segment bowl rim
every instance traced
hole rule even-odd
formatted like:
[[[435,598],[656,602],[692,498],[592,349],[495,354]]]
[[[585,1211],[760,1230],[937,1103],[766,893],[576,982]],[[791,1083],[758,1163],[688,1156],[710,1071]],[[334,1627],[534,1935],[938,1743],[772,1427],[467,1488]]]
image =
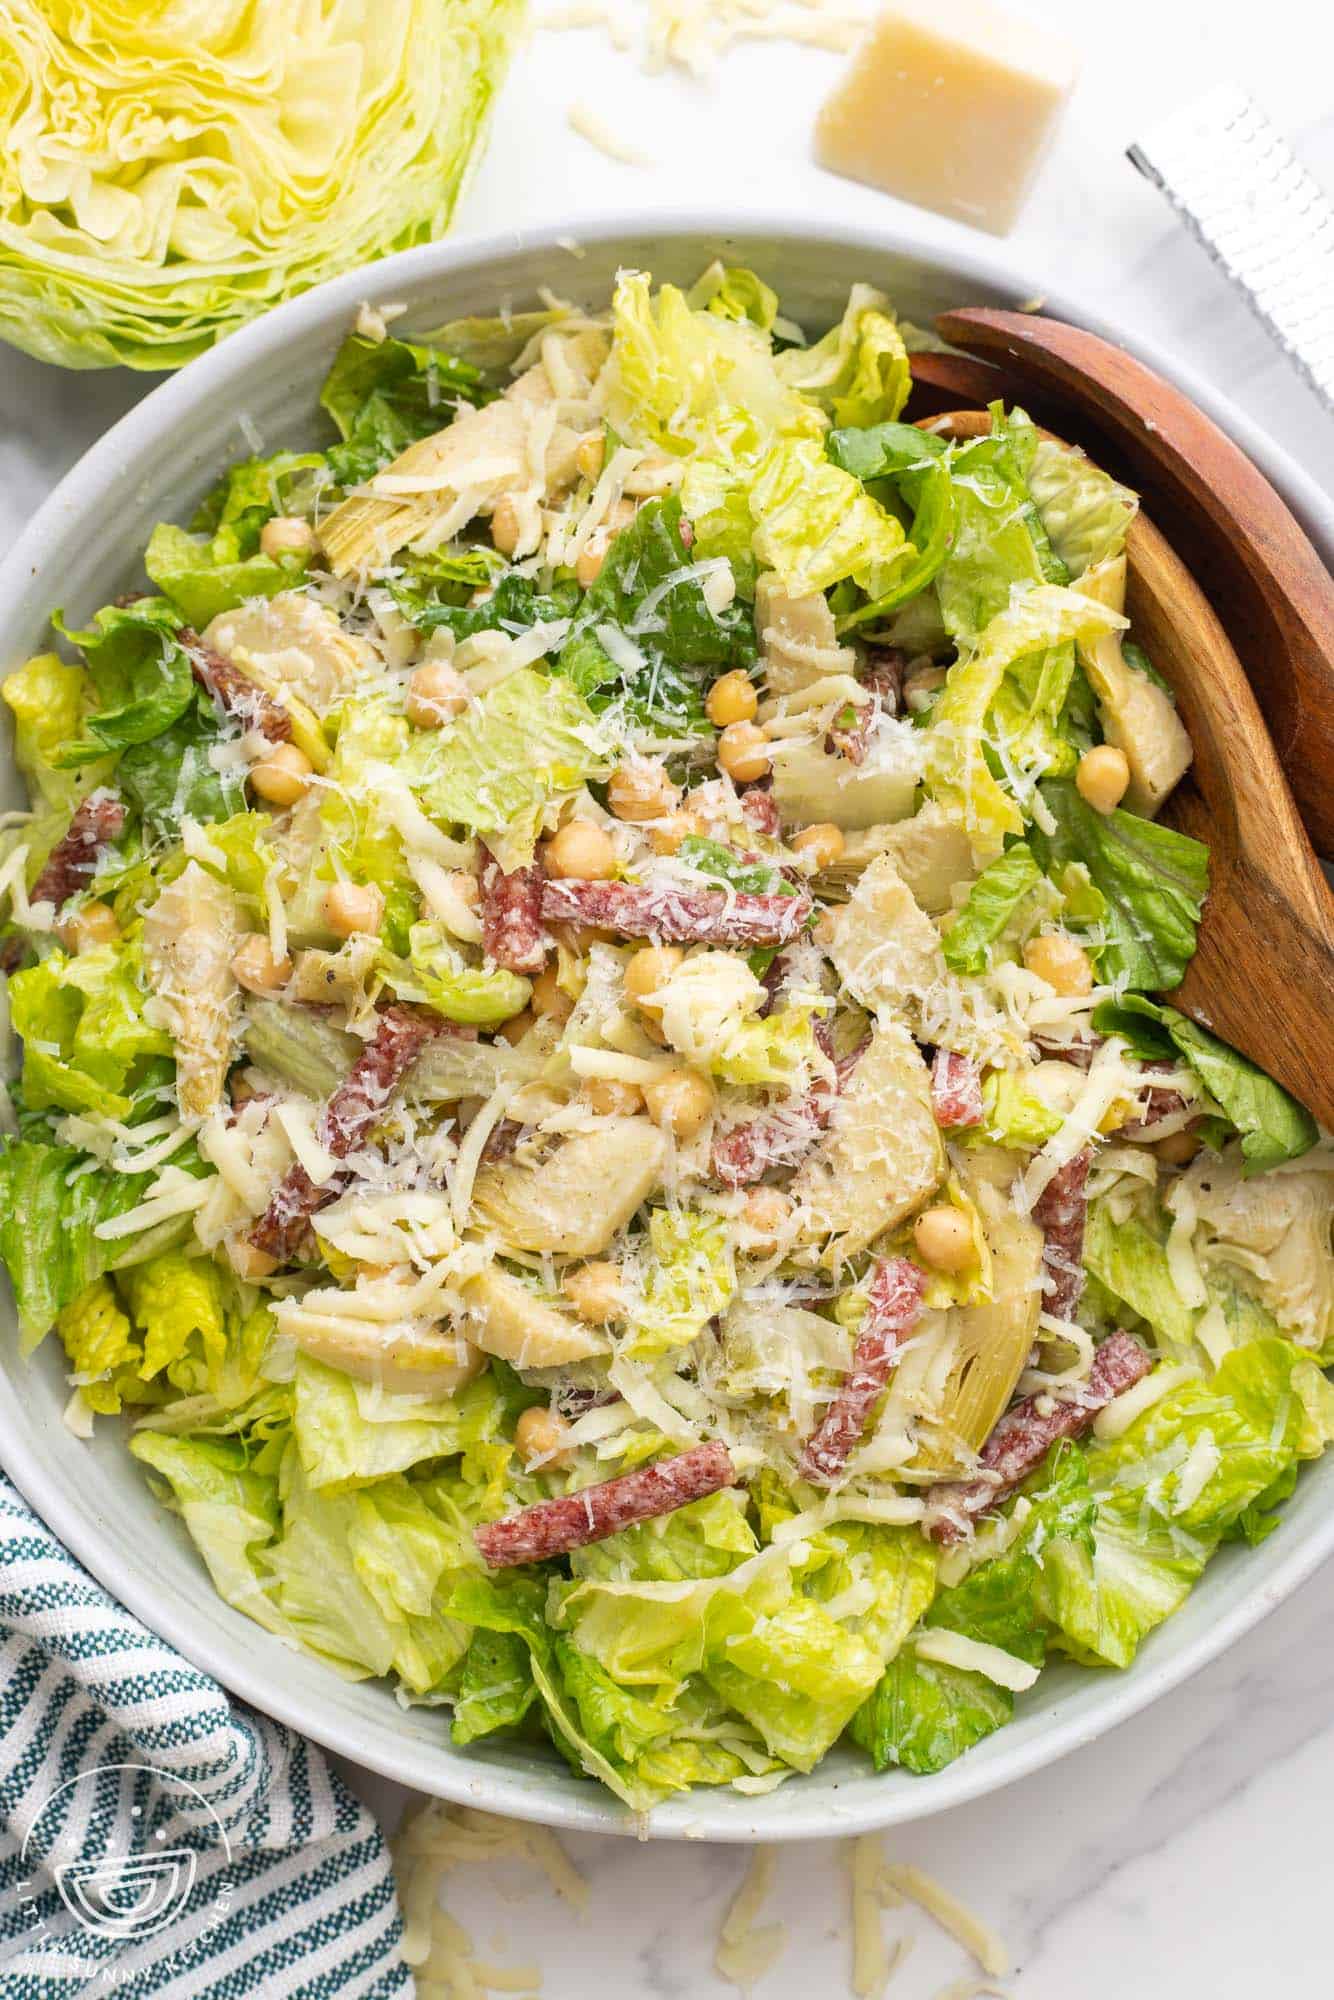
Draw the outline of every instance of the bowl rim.
[[[1038,1771],[1127,1721],[1214,1660],[1306,1581],[1334,1552],[1334,1505],[1286,1549],[1270,1546],[1252,1589],[1200,1634],[1164,1657],[1141,1657],[1092,1711],[1049,1723],[1032,1741],[975,1766],[967,1756],[933,1777],[871,1795],[864,1804],[813,1802],[803,1811],[786,1787],[782,1813],[767,1816],[763,1799],[744,1809],[730,1792],[726,1814],[710,1811],[711,1793],[696,1793],[635,1816],[592,1785],[586,1798],[542,1791],[529,1774],[460,1760],[455,1770],[423,1770],[419,1745],[386,1727],[367,1738],[272,1677],[248,1653],[244,1636],[200,1634],[173,1602],[155,1594],[120,1557],[114,1542],[66,1500],[63,1480],[0,1412],[0,1459],[24,1496],[92,1575],[145,1624],[233,1693],[330,1750],[410,1788],[517,1817],[582,1831],[749,1842],[846,1836],[921,1819],[970,1802]],[[1041,299],[1044,311],[1076,322],[1123,346],[1183,388],[1252,457],[1283,495],[1327,560],[1334,560],[1334,503],[1288,453],[1191,367],[1150,341],[1134,338],[1068,293],[997,252],[910,226],[828,225],[759,208],[729,215],[687,206],[666,211],[609,209],[565,224],[474,234],[408,250],[329,281],[269,311],[155,386],[66,472],[0,564],[0,603],[43,571],[53,538],[88,504],[84,492],[107,484],[196,404],[223,390],[271,355],[354,313],[363,301],[387,303],[404,286],[487,267],[502,258],[633,241],[719,236],[837,248],[849,259],[905,255],[959,283],[995,294]]]

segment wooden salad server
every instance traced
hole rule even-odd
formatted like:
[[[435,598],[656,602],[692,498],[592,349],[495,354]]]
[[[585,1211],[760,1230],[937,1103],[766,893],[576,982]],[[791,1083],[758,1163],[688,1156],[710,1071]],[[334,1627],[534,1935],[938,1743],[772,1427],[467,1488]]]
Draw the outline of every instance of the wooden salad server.
[[[1188,569],[1141,509],[1128,529],[1126,610],[1132,635],[1171,686],[1194,749],[1194,764],[1163,807],[1162,820],[1209,845],[1211,885],[1199,927],[1197,952],[1171,1002],[1248,1056],[1302,1101],[1324,1126],[1334,1127],[1334,899],[1308,839],[1246,675],[1222,625]],[[961,410],[921,421],[934,431],[961,438],[985,434],[991,423],[985,411]]]
[[[1097,461],[1139,491],[1156,517],[1171,524],[1172,542],[1226,627],[1256,697],[1312,842],[1319,853],[1334,859],[1334,582],[1318,552],[1282,498],[1242,450],[1179,390],[1123,349],[1074,325],[1037,314],[969,308],[943,314],[936,323],[944,340],[997,367],[1002,393],[1032,403],[1031,414],[1077,438]],[[1077,413],[1067,421],[1051,405]],[[957,357],[931,356],[937,364]]]

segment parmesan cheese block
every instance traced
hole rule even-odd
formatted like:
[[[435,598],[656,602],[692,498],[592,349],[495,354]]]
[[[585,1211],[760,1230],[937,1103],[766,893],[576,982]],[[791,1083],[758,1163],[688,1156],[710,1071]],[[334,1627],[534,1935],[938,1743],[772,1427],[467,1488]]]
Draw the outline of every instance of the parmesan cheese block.
[[[1047,148],[1074,80],[1075,54],[1060,38],[983,0],[904,0],[883,12],[818,118],[814,155],[823,167],[999,235],[1012,228]]]

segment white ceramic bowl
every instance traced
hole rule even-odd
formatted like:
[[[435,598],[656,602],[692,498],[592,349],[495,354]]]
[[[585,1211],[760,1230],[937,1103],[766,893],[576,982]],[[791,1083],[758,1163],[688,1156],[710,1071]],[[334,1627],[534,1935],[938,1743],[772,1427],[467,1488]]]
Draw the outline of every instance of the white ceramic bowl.
[[[1041,294],[1053,313],[1097,324],[1058,291],[987,257],[943,259],[923,241],[757,220],[730,231],[699,215],[651,221],[617,218],[581,230],[579,257],[552,230],[414,250],[325,286],[269,314],[155,389],[90,451],[41,510],[0,570],[0,671],[47,643],[48,612],[61,604],[75,624],[133,581],[153,522],[184,518],[223,465],[244,452],[255,427],[269,449],[314,435],[317,386],[360,301],[407,303],[409,328],[533,303],[541,285],[588,303],[604,303],[619,265],[688,283],[715,255],[754,266],[780,290],[785,311],[818,332],[838,317],[850,280],[873,280],[917,323],[954,304],[1015,304]],[[498,1745],[453,1749],[441,1711],[399,1708],[383,1683],[347,1684],[317,1661],[287,1647],[217,1599],[180,1523],[156,1506],[114,1423],[100,1422],[94,1443],[79,1443],[60,1421],[66,1393],[55,1337],[26,1365],[7,1336],[0,1339],[0,1458],[28,1499],[100,1581],[156,1631],[241,1697],[364,1765],[430,1793],[554,1824],[607,1831],[643,1830],[606,1793],[572,1775],[554,1754]],[[1014,1722],[934,1778],[874,1774],[864,1760],[842,1751],[765,1799],[705,1791],[657,1809],[648,1830],[657,1836],[747,1840],[840,1835],[911,1820],[964,1802],[1027,1774],[1108,1730],[1204,1665],[1307,1579],[1334,1548],[1334,1453],[1304,1473],[1279,1532],[1257,1549],[1224,1549],[1180,1613],[1152,1635],[1124,1675],[1053,1665],[1018,1706]],[[1265,466],[1329,556],[1334,550],[1334,508],[1302,473],[1225,402],[1160,355],[1144,357],[1179,381]],[[2,805],[23,804],[21,781],[6,767]]]

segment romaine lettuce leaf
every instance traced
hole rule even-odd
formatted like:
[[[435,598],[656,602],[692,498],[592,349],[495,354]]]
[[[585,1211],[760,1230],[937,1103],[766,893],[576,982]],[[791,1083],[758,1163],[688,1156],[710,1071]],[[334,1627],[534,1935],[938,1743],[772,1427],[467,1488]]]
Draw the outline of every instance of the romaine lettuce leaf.
[[[825,456],[820,441],[806,437],[783,437],[772,443],[756,461],[749,482],[749,505],[754,524],[753,551],[763,565],[778,572],[787,588],[800,596],[824,591],[849,578],[873,600],[888,600],[917,554],[896,517],[888,512],[855,480]]]
[[[1135,1053],[1149,1060],[1180,1057],[1187,1063],[1239,1136],[1248,1174],[1254,1174],[1310,1151],[1320,1135],[1315,1121],[1302,1105],[1250,1060],[1179,1011],[1153,1003],[1141,995],[1129,993],[1118,1002],[1103,1002],[1094,1014],[1094,1024],[1101,1033],[1123,1035]]]
[[[1054,551],[1073,582],[1097,564],[1118,555],[1124,549],[1126,533],[1138,507],[1138,496],[1097,467],[1082,451],[1053,438],[1039,437],[1027,472],[1028,486]]]
[[[143,562],[151,581],[195,629],[202,630],[215,616],[253,598],[269,597],[302,584],[309,564],[309,555],[290,552],[274,557],[257,552],[242,556],[239,536],[232,526],[220,526],[210,538],[199,537],[172,523],[158,523],[151,535]]]
[[[779,306],[778,295],[751,270],[740,266],[725,267],[720,261],[714,261],[687,294],[687,302],[693,310],[707,310],[725,318],[748,321],[767,334],[773,329]]]
[[[256,1471],[244,1443],[233,1439],[176,1437],[141,1431],[130,1438],[129,1450],[157,1477],[150,1482],[169,1497],[198,1548],[219,1597],[271,1631],[282,1631],[283,1624],[261,1564],[280,1529],[278,1478]]]
[[[480,369],[436,347],[388,338],[378,342],[355,333],[343,341],[321,389],[320,405],[335,422],[342,442],[330,448],[326,458],[335,479],[344,486],[362,484],[414,442],[447,427],[460,402],[481,405],[493,396]]]
[[[701,698],[706,684],[723,671],[752,666],[757,653],[751,609],[736,596],[718,613],[710,609],[705,588],[711,573],[697,564],[695,550],[681,540],[682,508],[678,497],[649,500],[614,539],[597,580],[583,596],[561,650],[558,669],[587,698],[624,694],[633,715],[671,730],[707,726]],[[619,634],[618,661],[607,649],[603,634]]]
[[[778,377],[827,409],[836,427],[864,427],[896,420],[908,398],[911,382],[907,352],[885,296],[868,285],[855,284],[840,323],[810,347],[789,349],[775,358]]]
[[[58,631],[82,651],[99,701],[99,708],[83,717],[83,734],[62,748],[56,760],[65,769],[89,763],[109,752],[152,740],[183,715],[196,693],[189,660],[177,636],[181,615],[163,598],[144,598],[124,607],[104,606],[88,629],[71,631],[58,613],[52,621]]]
[[[834,430],[825,447],[831,461],[866,484],[878,480],[890,480],[903,506],[910,512],[913,556],[904,562],[888,592],[844,614],[838,621],[841,632],[878,620],[923,591],[935,579],[947,557],[954,532],[955,504],[948,448],[943,440],[912,425],[890,422],[867,429]]]
[[[1022,1073],[1008,1070],[991,1070],[984,1075],[982,1089],[985,1117],[978,1136],[986,1142],[1005,1147],[1036,1148],[1045,1144],[1061,1127],[1062,1117],[1024,1085]]]
[[[57,762],[59,751],[80,736],[84,714],[95,698],[91,680],[84,667],[64,661],[55,652],[35,656],[3,679],[0,690],[14,717],[16,759],[33,792],[66,817],[84,792],[95,788],[112,767],[109,758],[102,769],[88,768],[76,776]]]
[[[1084,1265],[1117,1301],[1150,1327],[1155,1335],[1179,1348],[1190,1348],[1197,1312],[1182,1299],[1173,1282],[1163,1241],[1136,1215],[1117,1224],[1107,1201],[1095,1201],[1089,1205],[1083,1255]]]
[[[513,1729],[521,1723],[539,1697],[531,1672],[529,1648],[517,1634],[475,1629],[462,1663],[452,1716],[451,1739],[461,1746],[501,1730]]]
[[[483,836],[503,868],[512,870],[531,861],[545,808],[609,768],[608,751],[594,715],[570,681],[519,668],[495,686],[448,731],[421,732],[413,748],[417,761],[411,777],[427,812],[436,820],[462,826]]]
[[[869,1753],[878,1772],[897,1765],[921,1776],[939,1771],[1012,1718],[1015,1697],[976,1672],[922,1659],[909,1645],[891,1662],[868,1701],[859,1709],[850,1726],[851,1738]]]
[[[59,1312],[105,1271],[126,1267],[182,1239],[190,1230],[190,1216],[183,1216],[127,1238],[103,1239],[96,1234],[98,1225],[128,1212],[142,1201],[154,1175],[107,1174],[90,1169],[90,1155],[27,1136],[6,1146],[0,1154],[0,1258],[9,1274],[17,1302],[24,1352],[30,1351],[53,1324]],[[206,1172],[192,1148],[183,1148],[174,1163],[197,1175]]]
[[[245,794],[245,770],[232,764],[217,765],[212,755],[222,737],[218,719],[210,698],[198,691],[173,723],[149,740],[131,745],[123,754],[116,769],[116,785],[138,809],[149,834],[162,839],[178,839],[182,820],[189,817],[203,824],[226,818],[243,807]]]
[[[328,462],[322,452],[280,451],[267,457],[252,456],[233,465],[201,501],[188,525],[193,533],[211,537],[224,528],[232,531],[238,556],[245,559],[257,553],[262,527],[272,516],[309,515],[321,487],[329,482]]]
[[[296,1360],[294,1438],[302,1470],[312,1490],[340,1492],[399,1473],[426,1460],[452,1456],[496,1440],[501,1435],[507,1408],[498,1378],[488,1372],[463,1387],[452,1397],[431,1401],[370,1388],[304,1354]]]
[[[928,720],[926,782],[931,793],[963,819],[977,852],[991,858],[1001,849],[1005,836],[1023,834],[1024,819],[1019,805],[993,774],[987,755],[992,743],[988,720],[1006,675],[1016,662],[1081,636],[1121,628],[1121,617],[1081,595],[1054,585],[1036,583],[1015,595],[986,625],[974,651],[965,652],[954,666]],[[1088,858],[1074,851],[1054,855],[1057,860]],[[1039,861],[1051,872],[1034,842]]]
[[[164,1029],[148,1025],[144,1013],[147,998],[138,948],[132,944],[106,944],[70,957],[58,950],[10,978],[11,1023],[24,1042],[22,1086],[25,1103],[30,1110],[56,1108],[124,1121],[134,1108],[134,1091],[148,1059],[173,1055],[173,1042]]]
[[[944,934],[941,947],[947,965],[956,973],[977,975],[988,971],[992,946],[1011,923],[1021,905],[1043,879],[1029,846],[1017,841],[983,871],[970,888],[967,900]]]
[[[1195,950],[1196,929],[1209,884],[1208,848],[1191,837],[1119,809],[1099,814],[1082,799],[1072,782],[1051,779],[1041,786],[1042,800],[1056,828],[1050,835],[1034,825],[1029,841],[1042,869],[1055,880],[1070,863],[1082,864],[1104,900],[1104,941],[1094,948],[1100,977],[1108,983],[1151,991],[1168,990],[1178,985]]]
[[[638,1359],[649,1359],[689,1345],[714,1316],[722,1312],[735,1292],[736,1276],[726,1221],[712,1214],[684,1208],[658,1207],[650,1211],[643,1274],[637,1290],[626,1351]]]
[[[462,953],[436,923],[413,923],[408,933],[409,953],[407,960],[382,951],[377,964],[387,984],[402,998],[425,1005],[449,1020],[477,1026],[493,1026],[511,1018],[525,1006],[531,989],[528,980],[501,968],[488,970],[468,965]]]

